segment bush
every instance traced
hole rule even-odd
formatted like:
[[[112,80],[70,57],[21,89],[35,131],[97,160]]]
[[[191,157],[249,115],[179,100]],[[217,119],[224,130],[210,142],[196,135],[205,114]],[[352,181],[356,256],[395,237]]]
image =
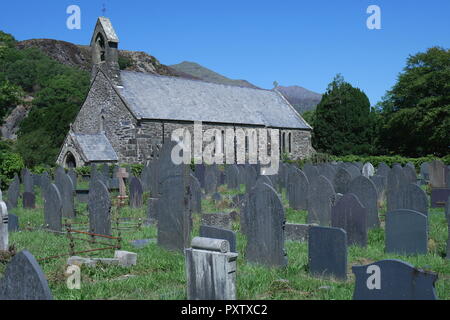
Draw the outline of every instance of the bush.
[[[0,171],[1,189],[6,189],[14,177],[15,173],[19,175],[21,170],[25,167],[24,162],[22,158],[19,154],[7,151],[8,152],[0,152]]]

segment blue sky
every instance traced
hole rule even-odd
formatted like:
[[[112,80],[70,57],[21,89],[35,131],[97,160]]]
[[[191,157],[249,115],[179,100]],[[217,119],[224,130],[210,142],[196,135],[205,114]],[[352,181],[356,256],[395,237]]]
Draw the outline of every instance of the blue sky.
[[[273,81],[277,80],[280,85],[299,85],[320,93],[324,92],[335,74],[342,73],[345,79],[366,92],[372,104],[376,104],[394,83],[408,56],[434,46],[450,47],[450,0],[306,0],[229,0],[225,1],[209,0],[178,1],[170,0],[159,1],[145,0],[55,0],[25,1],[2,1],[0,16],[0,29],[13,34],[19,40],[34,38],[50,38],[88,45],[97,17],[102,15],[102,4],[106,4],[106,16],[110,17],[120,39],[120,49],[145,51],[159,59],[162,63],[170,65],[184,61],[193,61],[231,78],[247,80],[263,88],[272,88]],[[66,8],[73,4],[81,7],[81,30],[69,30],[66,26],[67,15]],[[369,5],[378,5],[381,9],[381,30],[369,30],[366,26],[367,15],[366,10]]]

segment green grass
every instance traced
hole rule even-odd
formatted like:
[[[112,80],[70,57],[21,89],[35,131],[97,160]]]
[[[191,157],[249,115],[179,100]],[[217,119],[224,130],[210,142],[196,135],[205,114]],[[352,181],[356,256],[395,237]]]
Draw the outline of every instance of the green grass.
[[[244,259],[246,239],[239,231],[239,223],[234,223],[233,228],[237,233],[238,246],[237,291],[237,299],[351,299],[354,287],[354,278],[350,266],[366,264],[383,259],[401,259],[417,267],[439,273],[439,277],[436,284],[437,294],[440,299],[450,299],[450,260],[445,259],[446,242],[448,233],[446,220],[442,209],[432,209],[430,213],[429,236],[429,251],[428,255],[410,256],[401,256],[384,253],[384,232],[382,228],[369,231],[367,248],[351,246],[348,252],[348,281],[342,281],[311,277],[308,273],[308,262],[307,243],[302,243],[287,241],[285,245],[289,262],[287,268],[268,268],[263,266],[248,264]],[[157,237],[157,229],[152,226],[134,230],[120,231],[123,238],[122,249],[138,253],[138,264],[130,268],[111,266],[82,267],[81,290],[67,290],[65,275],[66,261],[68,256],[39,262],[47,278],[55,299],[186,299],[186,283],[184,257],[182,253],[164,250],[153,243],[141,249],[136,249],[129,244],[131,240]],[[26,226],[37,227],[43,225],[43,204],[39,193],[37,197],[38,202],[36,210],[25,210],[19,207],[11,212],[20,216],[20,227],[22,231],[10,234],[10,242],[17,250],[28,249],[37,259],[45,257],[67,253],[69,241],[64,235],[58,235],[39,230],[27,231]],[[221,185],[222,201],[216,204],[208,197],[202,200],[203,212],[228,212],[232,210],[229,206],[233,195],[244,192],[244,187],[239,190],[228,190]],[[284,191],[281,198],[286,209],[287,223],[306,223],[306,211],[298,211],[288,208]],[[74,222],[79,223],[88,223],[87,204],[76,203],[77,217]],[[120,217],[145,218],[145,209],[135,209],[123,208],[120,213]],[[113,250],[79,255],[93,257],[113,257]],[[95,248],[94,244],[77,241],[76,251]],[[196,213],[193,217],[194,226],[192,236],[198,235],[200,215]],[[6,261],[0,264],[0,274],[4,271]],[[380,215],[383,222],[385,208]]]

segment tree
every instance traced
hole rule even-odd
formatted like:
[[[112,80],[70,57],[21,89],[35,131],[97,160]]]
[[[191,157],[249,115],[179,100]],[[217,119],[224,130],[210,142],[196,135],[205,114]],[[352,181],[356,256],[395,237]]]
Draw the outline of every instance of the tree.
[[[329,85],[326,92],[323,96],[321,101],[316,108],[312,125],[314,129],[313,134],[313,145],[319,151],[333,154],[334,155],[344,155],[353,154],[366,155],[374,153],[373,139],[374,127],[374,115],[371,111],[370,102],[364,92],[345,81],[342,75],[338,74]]]
[[[439,156],[443,156],[449,153],[450,141],[450,50],[437,47],[433,47],[424,52],[408,57],[406,65],[392,89],[388,92],[378,106],[381,112],[382,124],[380,128],[380,139],[379,144],[385,148],[387,152],[414,157],[432,154]]]
[[[11,108],[21,102],[24,95],[24,93],[21,87],[12,84],[8,81],[0,82],[0,125],[2,124],[2,120],[7,114]]]

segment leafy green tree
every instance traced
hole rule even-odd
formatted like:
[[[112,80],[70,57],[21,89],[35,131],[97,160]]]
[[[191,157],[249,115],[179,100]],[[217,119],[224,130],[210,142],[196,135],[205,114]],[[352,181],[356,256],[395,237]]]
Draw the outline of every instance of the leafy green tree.
[[[378,106],[381,112],[381,120],[379,145],[385,148],[386,152],[410,156],[424,156],[430,154],[441,156],[448,154],[450,145],[450,50],[437,47],[433,47],[424,52],[408,57],[406,65],[392,89],[388,91],[383,100]]]
[[[337,155],[360,154],[371,154],[375,152],[373,141],[373,136],[375,128],[374,120],[374,115],[371,109],[369,100],[363,91],[354,87],[349,83],[344,81],[342,75],[338,74],[329,85],[326,92],[317,107],[311,124],[314,128],[313,135],[313,145],[318,151]]]
[[[6,116],[11,107],[21,102],[24,95],[24,93],[21,87],[12,84],[8,81],[3,81],[5,82],[0,82],[0,124],[2,123],[2,119]]]

